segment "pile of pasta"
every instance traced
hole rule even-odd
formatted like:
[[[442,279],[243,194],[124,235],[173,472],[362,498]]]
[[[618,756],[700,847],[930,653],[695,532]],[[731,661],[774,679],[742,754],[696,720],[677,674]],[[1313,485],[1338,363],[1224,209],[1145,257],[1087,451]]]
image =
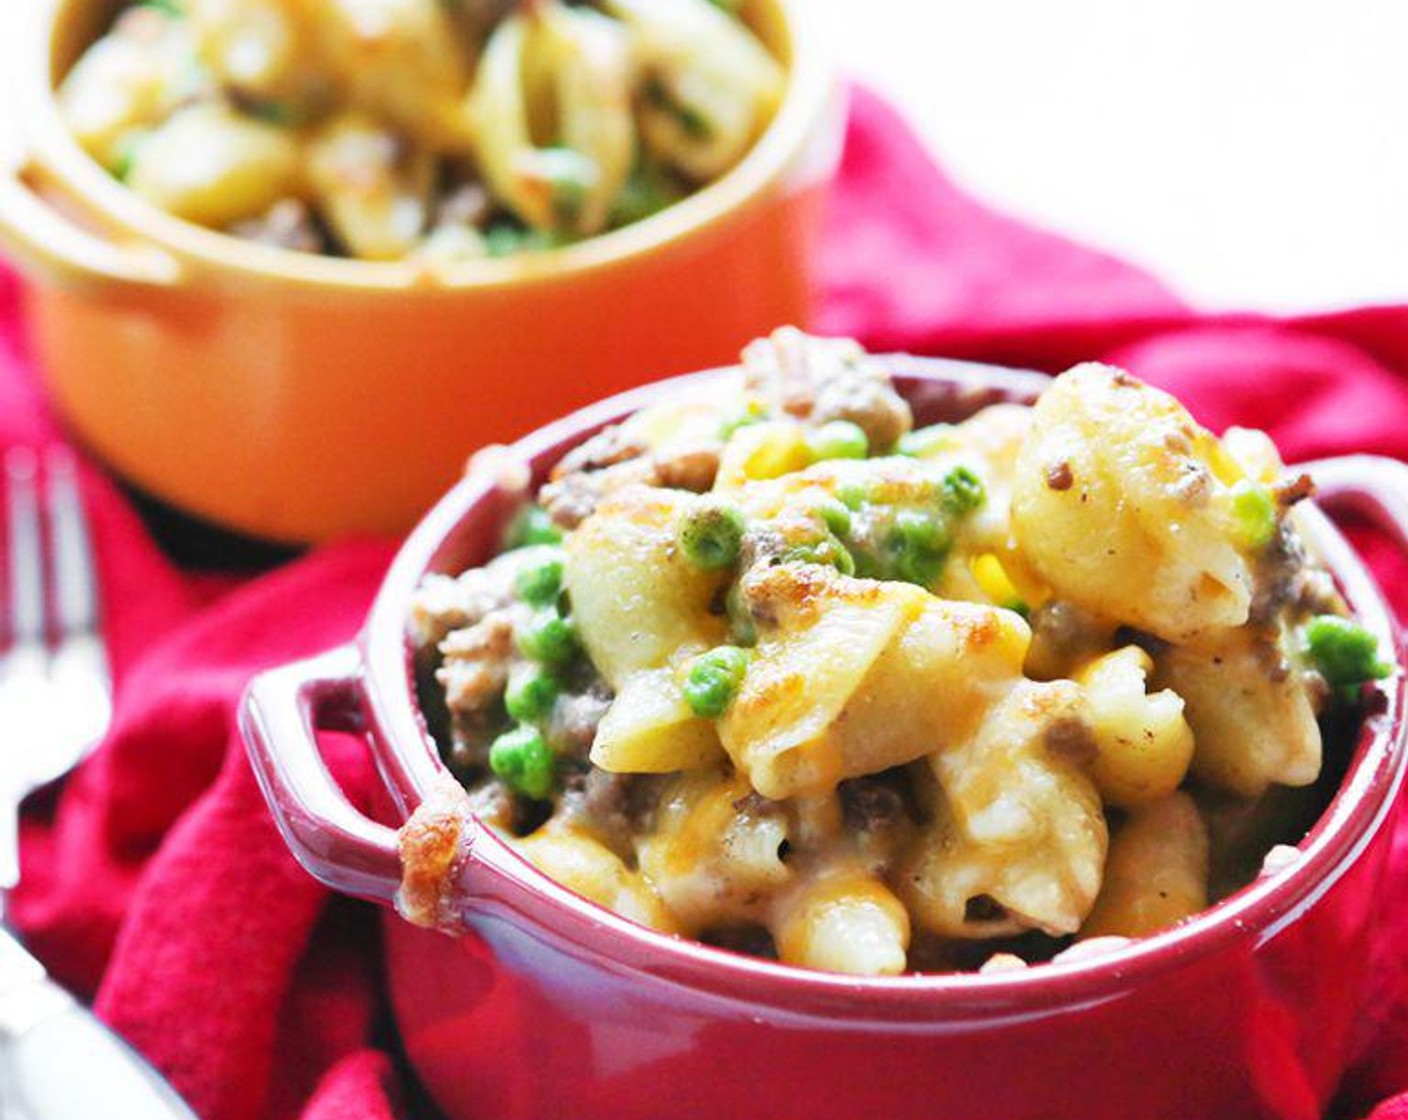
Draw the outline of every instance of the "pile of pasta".
[[[747,5],[693,0],[369,0],[148,0],[127,9],[71,69],[59,92],[66,124],[86,150],[141,197],[190,222],[288,248],[378,260],[456,261],[566,244],[641,220],[722,176],[742,160],[769,123],[784,96],[785,70],[749,27]]]
[[[1256,873],[1273,844],[1299,839],[1285,803],[1322,774],[1322,712],[1354,709],[1363,683],[1388,671],[1298,531],[1296,505],[1313,490],[1306,477],[1287,478],[1270,439],[1247,429],[1213,437],[1175,399],[1113,368],[1085,364],[1056,379],[1033,408],[1005,403],[918,432],[880,364],[851,344],[786,332],[750,347],[739,383],[641,412],[564,461],[520,526],[518,545],[485,569],[427,578],[413,624],[427,682],[422,696],[475,811],[539,868],[590,899],[651,927],[820,969],[881,976],[918,968],[1021,967],[1094,937],[1141,937],[1183,920]],[[526,704],[528,681],[556,680],[545,704]],[[409,864],[425,819],[407,829]]]

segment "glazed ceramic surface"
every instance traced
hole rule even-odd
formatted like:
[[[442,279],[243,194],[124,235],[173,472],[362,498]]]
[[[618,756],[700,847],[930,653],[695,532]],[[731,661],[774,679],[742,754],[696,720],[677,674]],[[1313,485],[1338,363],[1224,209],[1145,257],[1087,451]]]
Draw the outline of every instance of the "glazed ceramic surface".
[[[1299,863],[1257,882],[1183,925],[1097,959],[1006,974],[857,979],[798,970],[654,933],[603,911],[538,874],[485,829],[474,835],[462,879],[465,936],[454,938],[413,928],[388,911],[385,926],[388,983],[408,1055],[431,1092],[453,1120],[532,1120],[569,1115],[579,1120],[727,1116],[985,1120],[1246,1117],[1309,1120],[1320,1116],[1348,1060],[1351,1030],[1367,976],[1369,946],[1405,758],[1402,671],[1381,686],[1338,793],[1303,844]],[[417,708],[405,628],[410,594],[426,571],[453,572],[490,558],[513,503],[489,477],[469,477],[447,496],[413,534],[389,575],[359,644],[263,676],[251,687],[242,719],[254,766],[289,845],[314,876],[345,892],[388,903],[398,887],[399,868],[392,829],[359,815],[336,790],[313,745],[319,728],[364,732],[385,780],[387,819],[399,821],[443,771]],[[898,360],[899,380],[922,422],[960,419],[987,402],[1031,399],[1045,378],[954,363]],[[1408,544],[1408,466],[1358,456],[1313,465],[1326,506],[1352,505]],[[695,383],[685,379],[623,396],[549,427],[512,449],[541,474],[565,451],[613,420]],[[1317,512],[1312,535],[1358,615],[1404,662],[1401,635],[1371,577],[1336,530]]]
[[[316,540],[347,533],[403,531],[455,479],[470,448],[523,434],[554,416],[651,378],[733,361],[743,344],[781,323],[808,323],[814,258],[825,191],[839,155],[844,106],[828,55],[824,0],[755,0],[758,30],[790,68],[789,91],[780,113],[754,151],[726,177],[644,222],[554,253],[462,264],[431,272],[424,266],[338,260],[271,249],[186,224],[142,202],[85,155],[63,128],[52,89],[119,6],[111,0],[35,0],[34,31],[24,50],[17,123],[24,151],[16,166],[0,170],[0,242],[26,271],[30,332],[53,397],[75,432],[122,474],[171,504],[242,531],[279,540]]]

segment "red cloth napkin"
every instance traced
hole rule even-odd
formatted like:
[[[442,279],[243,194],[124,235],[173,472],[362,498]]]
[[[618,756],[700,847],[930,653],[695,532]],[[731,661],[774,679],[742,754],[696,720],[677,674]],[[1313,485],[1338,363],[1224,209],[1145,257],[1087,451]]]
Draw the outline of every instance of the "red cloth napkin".
[[[103,749],[67,784],[56,804],[33,813],[24,830],[25,879],[14,915],[59,979],[96,999],[97,1011],[151,1057],[207,1120],[363,1120],[406,1115],[398,1071],[386,1051],[374,924],[369,908],[330,897],[293,863],[270,823],[234,730],[234,703],[253,671],[342,643],[355,632],[394,548],[389,543],[352,543],[326,548],[253,582],[190,577],[164,559],[112,482],[93,469],[85,477],[100,553],[118,687],[116,723]],[[1408,309],[1385,308],[1289,321],[1195,314],[1152,278],[1113,258],[996,214],[944,178],[894,113],[859,91],[825,256],[823,329],[885,348],[998,360],[1052,370],[1089,358],[1108,359],[1176,392],[1213,429],[1244,422],[1269,429],[1292,459],[1364,450],[1408,456]],[[1342,1094],[1341,1113],[1358,1116],[1408,1084],[1408,956],[1396,950],[1408,932],[1408,890],[1385,891],[1383,951],[1358,1059]],[[55,439],[19,339],[18,285],[0,275],[0,447]],[[1401,609],[1408,604],[1408,565],[1380,543],[1366,542]],[[332,759],[353,799],[365,796],[373,776],[361,750],[348,748]],[[1406,1095],[1380,1105],[1375,1120],[1408,1119]],[[1407,828],[1396,844],[1399,880],[1408,884]]]

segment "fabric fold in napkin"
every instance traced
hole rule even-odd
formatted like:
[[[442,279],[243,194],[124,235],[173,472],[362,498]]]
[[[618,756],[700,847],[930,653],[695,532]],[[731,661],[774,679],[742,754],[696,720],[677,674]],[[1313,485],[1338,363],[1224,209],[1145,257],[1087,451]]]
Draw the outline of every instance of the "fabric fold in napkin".
[[[164,1070],[205,1120],[377,1120],[408,1116],[403,1076],[389,1052],[372,909],[328,895],[296,866],[271,824],[235,732],[234,705],[251,673],[347,641],[357,629],[395,547],[391,542],[351,542],[323,549],[254,581],[183,574],[159,552],[120,489],[93,467],[83,477],[94,518],[118,689],[115,725],[103,748],[60,791],[32,808],[22,833],[25,876],[13,912],[39,956]],[[824,258],[822,330],[858,337],[872,348],[977,358],[1055,371],[1087,358],[1112,361],[1177,394],[1214,430],[1238,422],[1268,429],[1292,461],[1361,450],[1408,457],[1408,308],[1374,308],[1289,321],[1197,314],[1151,277],[1123,262],[993,212],[948,180],[898,118],[877,98],[858,90]],[[1397,888],[1384,892],[1376,982],[1338,1112],[1408,1120],[1408,1045],[1408,829],[1405,824],[1394,853]],[[0,448],[59,439],[20,341],[19,285],[0,274]],[[1383,541],[1361,539],[1401,614],[1408,605],[1408,564]],[[344,743],[330,759],[353,800],[367,798],[373,776],[364,752]]]

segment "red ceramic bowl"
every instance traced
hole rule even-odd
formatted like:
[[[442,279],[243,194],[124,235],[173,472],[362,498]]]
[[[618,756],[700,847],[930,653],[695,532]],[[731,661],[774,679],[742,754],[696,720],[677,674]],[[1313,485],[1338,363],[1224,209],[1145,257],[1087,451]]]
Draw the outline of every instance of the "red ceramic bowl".
[[[1320,1116],[1347,1062],[1405,757],[1402,671],[1383,685],[1340,788],[1291,867],[1260,880],[1185,924],[1094,960],[999,975],[937,975],[865,980],[804,971],[657,934],[606,912],[539,874],[485,829],[474,836],[461,883],[468,933],[458,939],[414,928],[387,911],[385,938],[390,993],[407,1052],[431,1093],[453,1120],[629,1120],[648,1117],[949,1118],[1271,1117],[1307,1120]],[[489,559],[513,501],[489,477],[468,477],[438,505],[403,547],[357,644],[259,677],[246,698],[241,718],[254,766],[288,845],[313,875],[342,892],[389,903],[400,875],[394,831],[358,814],[337,790],[316,752],[316,730],[364,731],[385,781],[390,812],[408,814],[444,770],[416,706],[405,624],[411,593],[426,571],[453,572]],[[943,362],[903,360],[900,382],[921,420],[957,419],[996,399],[1030,399],[1046,382],[1040,376]],[[1314,465],[1323,498],[1373,515],[1408,546],[1408,466],[1359,456]],[[538,472],[607,423],[698,382],[690,377],[631,392],[548,427],[512,449]],[[1313,535],[1362,621],[1403,657],[1402,637],[1370,575],[1328,521],[1314,512]]]

